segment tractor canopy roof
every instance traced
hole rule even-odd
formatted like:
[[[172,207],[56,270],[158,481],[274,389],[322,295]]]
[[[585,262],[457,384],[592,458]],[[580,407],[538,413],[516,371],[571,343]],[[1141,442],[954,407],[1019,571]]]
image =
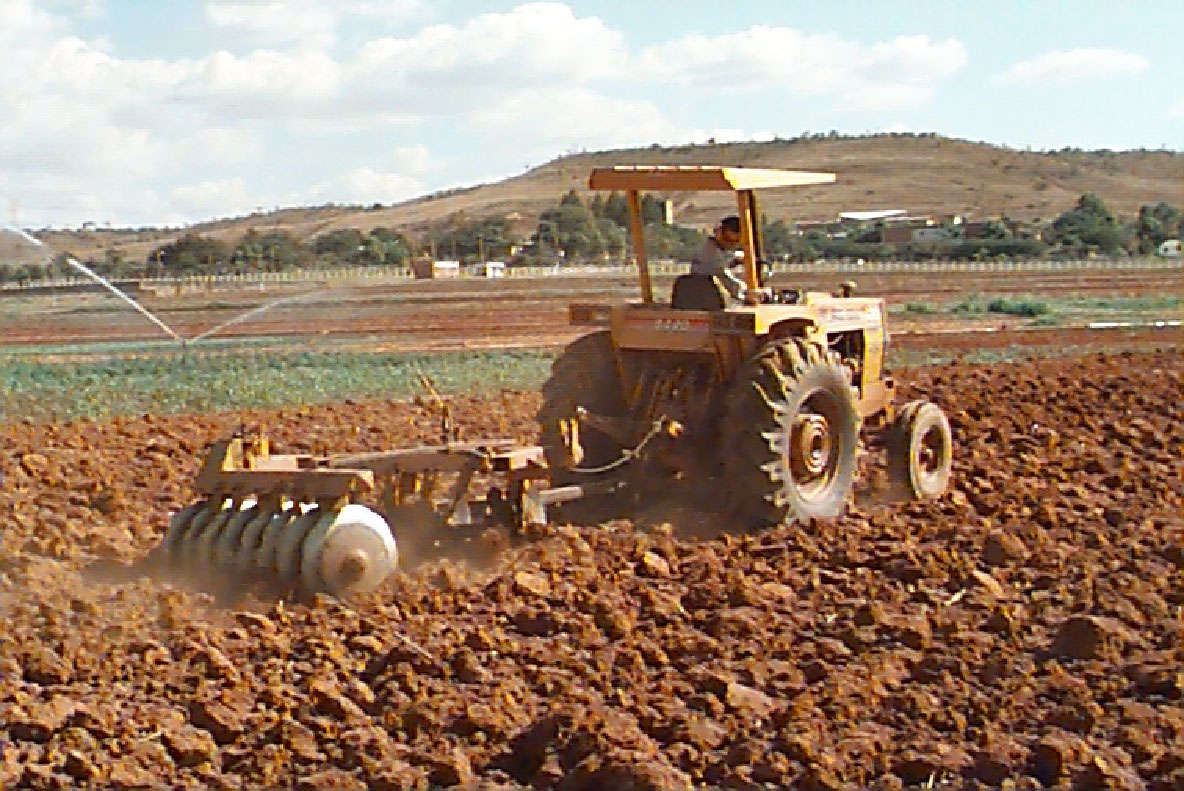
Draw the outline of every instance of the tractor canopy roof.
[[[589,188],[593,190],[654,190],[677,191],[733,191],[832,183],[836,177],[834,173],[758,168],[733,167],[713,165],[621,165],[594,168],[589,178]]]

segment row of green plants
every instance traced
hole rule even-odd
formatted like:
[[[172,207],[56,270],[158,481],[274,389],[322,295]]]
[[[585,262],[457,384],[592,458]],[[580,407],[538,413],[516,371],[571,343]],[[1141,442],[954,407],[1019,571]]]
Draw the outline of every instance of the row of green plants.
[[[923,315],[977,316],[994,314],[1037,319],[1040,324],[1051,324],[1068,314],[1088,314],[1098,319],[1119,314],[1160,314],[1184,309],[1184,298],[1170,295],[1139,297],[1097,297],[1047,298],[1028,295],[1003,296],[971,295],[953,302],[941,304],[925,301],[907,302],[896,311],[908,314]]]
[[[409,398],[424,391],[419,375],[426,375],[439,392],[487,395],[506,390],[531,390],[538,387],[548,373],[554,352],[546,350],[420,354],[351,352],[262,351],[246,348],[235,351],[172,353],[78,361],[39,357],[29,354],[0,355],[0,423],[26,419],[63,421],[82,418],[101,419],[127,414],[208,412],[337,402],[347,399]]]

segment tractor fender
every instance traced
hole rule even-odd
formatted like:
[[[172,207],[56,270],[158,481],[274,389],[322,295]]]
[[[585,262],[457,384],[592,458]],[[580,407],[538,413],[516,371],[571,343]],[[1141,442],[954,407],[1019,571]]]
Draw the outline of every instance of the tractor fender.
[[[813,319],[804,317],[793,317],[784,319],[770,326],[767,336],[767,341],[772,341],[792,337],[813,337],[820,332],[819,326]]]

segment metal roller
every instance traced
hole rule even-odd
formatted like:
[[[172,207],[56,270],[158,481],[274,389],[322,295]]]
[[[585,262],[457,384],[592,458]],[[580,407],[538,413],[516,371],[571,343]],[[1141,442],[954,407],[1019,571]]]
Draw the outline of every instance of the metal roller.
[[[333,507],[275,498],[259,502],[250,497],[241,500],[213,497],[185,508],[174,516],[160,549],[169,567],[192,578],[201,574],[220,577],[220,582],[240,580],[245,584],[261,580],[308,594],[325,593],[341,596],[373,590],[396,568],[398,557],[395,539],[384,517],[359,503]]]

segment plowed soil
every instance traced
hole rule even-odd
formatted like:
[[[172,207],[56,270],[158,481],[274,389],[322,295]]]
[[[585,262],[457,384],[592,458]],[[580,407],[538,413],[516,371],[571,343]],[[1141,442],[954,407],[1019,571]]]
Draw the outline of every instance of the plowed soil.
[[[1179,789],[1184,786],[1184,588],[1184,360],[1178,347],[1140,353],[986,366],[961,363],[897,373],[911,397],[928,396],[948,411],[956,436],[953,488],[936,503],[877,504],[878,460],[870,455],[857,504],[837,521],[735,536],[710,512],[670,514],[669,518],[554,527],[535,541],[509,550],[426,560],[357,602],[254,601],[222,608],[208,595],[154,579],[118,580],[89,573],[97,561],[134,562],[159,541],[171,512],[186,504],[205,444],[243,425],[267,424],[280,452],[368,450],[434,441],[435,421],[414,403],[383,402],[212,416],[139,417],[106,423],[0,425],[0,615],[0,788],[402,788],[673,789],[686,787]],[[454,398],[454,415],[470,436],[495,435],[534,441],[535,395],[507,394],[494,402]]]

